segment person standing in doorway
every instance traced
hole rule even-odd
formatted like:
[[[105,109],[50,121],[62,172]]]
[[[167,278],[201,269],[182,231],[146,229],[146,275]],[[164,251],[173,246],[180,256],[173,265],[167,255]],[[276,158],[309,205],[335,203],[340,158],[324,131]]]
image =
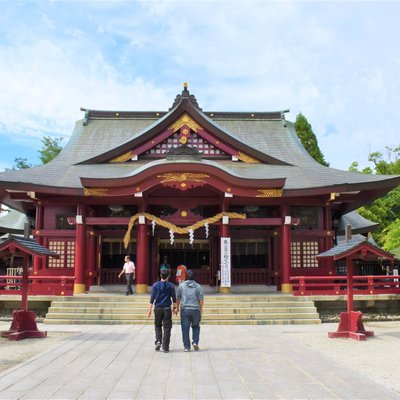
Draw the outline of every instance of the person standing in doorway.
[[[199,351],[200,328],[200,324],[204,302],[204,291],[201,285],[195,282],[194,277],[194,272],[191,270],[187,270],[187,280],[177,287],[177,310],[180,310],[181,324],[182,336],[185,353],[186,352],[190,351],[191,346],[190,337],[190,326],[192,329],[192,346],[195,351]]]
[[[160,266],[160,273],[163,270],[168,270],[169,273],[170,271],[171,266],[168,261],[168,257],[166,256],[165,256],[163,257],[163,261],[161,265]]]
[[[161,347],[165,353],[169,353],[169,348],[172,325],[172,314],[171,305],[173,305],[173,312],[177,315],[176,296],[175,288],[172,283],[168,282],[169,274],[169,270],[163,268],[160,272],[161,280],[156,282],[152,285],[151,293],[147,317],[151,316],[152,309],[154,303],[154,314],[155,336],[155,350],[159,351]]]
[[[123,267],[121,271],[118,276],[119,279],[122,275],[123,274],[125,274],[126,279],[127,289],[125,293],[125,295],[132,295],[133,293],[132,285],[135,278],[135,265],[130,259],[130,255],[126,255],[124,260],[125,262]]]
[[[187,269],[185,265],[182,264],[178,266],[176,270],[176,281],[178,285],[179,285],[186,280]]]

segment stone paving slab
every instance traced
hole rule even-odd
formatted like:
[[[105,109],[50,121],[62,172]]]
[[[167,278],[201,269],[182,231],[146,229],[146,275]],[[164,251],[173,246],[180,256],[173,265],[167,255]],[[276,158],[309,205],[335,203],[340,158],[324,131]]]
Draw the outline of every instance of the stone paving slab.
[[[345,355],[355,358],[369,352],[389,352],[383,359],[396,358],[394,339],[399,341],[400,324],[391,327],[364,342],[358,342],[347,339],[327,339],[327,332],[335,328],[334,324],[307,326],[202,326],[200,352],[184,353],[179,326],[173,326],[170,353],[154,352],[154,328],[148,325],[76,326],[52,326],[39,324],[39,330],[69,330],[76,333],[61,339],[58,343],[22,363],[0,373],[0,399],[106,400],[149,399],[341,399],[400,399],[400,389],[391,380],[389,384],[382,384],[382,379],[371,374],[371,369],[354,367],[351,360],[345,359]],[[390,362],[382,363],[382,369],[390,367]]]

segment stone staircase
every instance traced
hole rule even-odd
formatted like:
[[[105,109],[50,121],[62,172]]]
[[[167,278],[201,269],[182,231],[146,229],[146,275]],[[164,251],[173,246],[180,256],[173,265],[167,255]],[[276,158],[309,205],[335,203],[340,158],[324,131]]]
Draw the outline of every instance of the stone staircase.
[[[255,294],[250,295],[242,294],[235,295],[231,294],[226,295],[218,294],[206,295],[202,320],[202,324],[213,325],[233,324],[238,325],[294,324],[317,324],[322,323],[313,301],[302,297],[297,297],[287,294],[274,293],[269,295]],[[119,295],[77,295],[70,297],[65,297],[52,301],[44,322],[48,324],[153,324],[153,317],[149,319],[146,315],[149,299],[149,295],[136,295],[127,297]],[[179,323],[179,316],[173,317],[174,323]]]

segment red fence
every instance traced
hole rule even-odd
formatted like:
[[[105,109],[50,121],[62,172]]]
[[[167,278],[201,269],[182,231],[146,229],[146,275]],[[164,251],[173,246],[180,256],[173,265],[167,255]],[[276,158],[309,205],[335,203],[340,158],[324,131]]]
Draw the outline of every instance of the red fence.
[[[73,282],[75,278],[70,276],[29,276],[28,295],[52,295],[71,296],[73,293]],[[0,294],[22,294],[22,277],[8,275],[10,276],[0,276]]]
[[[257,268],[232,268],[232,274],[231,278],[232,280],[232,284],[266,284],[266,273],[265,269]]]
[[[298,296],[317,295],[343,295],[347,294],[347,276],[296,276],[290,278],[293,286],[293,294]],[[355,295],[360,294],[364,295],[369,294],[400,294],[400,284],[398,275],[368,275],[364,276],[353,276],[353,290]]]

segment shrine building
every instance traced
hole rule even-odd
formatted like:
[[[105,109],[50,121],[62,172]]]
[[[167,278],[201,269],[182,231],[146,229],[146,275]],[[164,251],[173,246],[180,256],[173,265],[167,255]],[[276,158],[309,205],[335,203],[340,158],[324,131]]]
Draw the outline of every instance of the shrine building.
[[[285,111],[261,112],[204,112],[186,85],[168,111],[105,111],[82,109],[84,117],[76,123],[70,140],[58,156],[48,164],[28,169],[0,172],[1,203],[25,213],[32,222],[32,234],[39,244],[60,255],[59,259],[34,259],[32,273],[37,276],[74,276],[73,293],[81,293],[96,285],[124,284],[117,276],[128,253],[136,264],[136,291],[143,294],[157,278],[161,261],[167,256],[173,273],[178,265],[183,264],[195,271],[199,284],[214,286],[219,282],[225,291],[237,284],[275,286],[278,291],[291,292],[290,276],[331,275],[336,273],[332,260],[317,259],[316,255],[333,248],[338,222],[343,216],[383,195],[400,184],[400,177],[362,174],[338,170],[320,165],[308,154],[295,133],[294,124],[285,119]],[[56,293],[49,287],[49,294]]]

